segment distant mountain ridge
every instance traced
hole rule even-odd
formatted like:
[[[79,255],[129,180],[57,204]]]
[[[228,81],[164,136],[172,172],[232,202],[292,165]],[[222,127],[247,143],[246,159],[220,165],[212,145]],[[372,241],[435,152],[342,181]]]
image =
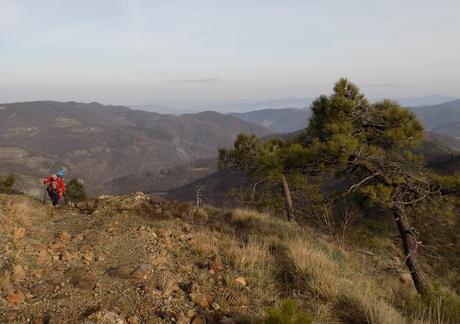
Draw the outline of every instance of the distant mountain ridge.
[[[278,133],[284,133],[293,132],[301,129],[307,127],[308,120],[310,117],[311,113],[309,109],[287,108],[283,109],[269,109],[259,110],[243,113],[233,113],[231,115],[246,121],[264,126],[274,130]]]
[[[456,100],[434,105],[410,108],[419,118],[424,124],[428,131],[460,138],[460,99]]]
[[[117,178],[144,173],[159,174],[159,172],[191,161],[216,157],[218,148],[232,145],[237,135],[243,132],[265,136],[274,132],[270,129],[243,121],[235,117],[214,112],[205,112],[180,116],[164,115],[135,110],[120,106],[106,106],[96,103],[85,104],[72,102],[65,103],[48,101],[8,104],[0,104],[0,169],[2,173],[14,173],[20,175],[25,187],[40,188],[37,180],[61,166],[68,168],[68,177],[78,177],[83,179],[91,193],[110,193]],[[117,188],[116,192],[128,192],[136,189],[135,188]],[[164,185],[162,190],[167,190],[168,186]]]
[[[459,99],[458,97],[449,96],[441,95],[427,95],[429,96],[397,98],[397,100],[402,106],[411,107],[434,105],[441,104],[446,102],[453,101]]]
[[[266,109],[279,109],[288,107],[306,109],[314,99],[306,97],[288,97],[286,98],[281,98],[261,100],[249,99],[242,99],[231,102],[213,101],[190,101],[186,102],[176,101],[168,101],[157,103],[129,105],[132,109],[139,109],[151,112],[180,115],[186,113],[195,113],[207,110],[218,111],[224,113],[235,113]]]
[[[283,109],[267,109],[245,113],[223,114],[211,111],[186,114],[180,116],[166,115],[131,109],[123,106],[107,106],[96,103],[84,104],[73,102],[64,103],[48,101],[8,104],[0,104],[0,174],[13,173],[20,175],[19,184],[22,188],[33,188],[35,195],[39,194],[40,186],[38,179],[64,165],[68,171],[67,178],[78,177],[85,181],[91,194],[112,193],[122,194],[140,189],[146,192],[162,192],[181,187],[215,172],[215,160],[217,147],[230,147],[239,133],[253,133],[263,137],[295,132],[306,127],[310,114],[308,109],[289,108]],[[425,125],[430,143],[422,148],[426,153],[436,158],[443,154],[453,154],[460,149],[460,99],[438,105],[411,108]]]
[[[306,127],[311,114],[310,109],[286,108],[282,109],[270,109],[256,110],[244,113],[234,113],[230,115],[240,118],[245,121],[261,125],[270,128],[278,133],[285,133],[294,132]],[[438,134],[460,138],[460,99],[439,104],[427,106],[413,107],[409,107],[417,116],[425,126],[427,131]]]

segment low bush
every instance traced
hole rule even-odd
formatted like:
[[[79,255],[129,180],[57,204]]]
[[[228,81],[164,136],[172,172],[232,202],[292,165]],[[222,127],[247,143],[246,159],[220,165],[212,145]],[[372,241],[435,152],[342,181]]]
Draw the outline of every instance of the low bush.
[[[307,314],[299,310],[295,301],[291,299],[287,299],[280,304],[277,308],[274,308],[268,311],[268,317],[264,323],[271,324],[308,324],[312,323],[312,318]]]
[[[73,179],[67,184],[64,196],[67,203],[68,202],[79,202],[83,201],[87,199],[86,190],[83,184],[77,180]]]
[[[15,176],[14,175],[10,175],[2,179],[0,176],[0,193],[9,194],[15,193],[14,192],[14,187],[16,180]]]

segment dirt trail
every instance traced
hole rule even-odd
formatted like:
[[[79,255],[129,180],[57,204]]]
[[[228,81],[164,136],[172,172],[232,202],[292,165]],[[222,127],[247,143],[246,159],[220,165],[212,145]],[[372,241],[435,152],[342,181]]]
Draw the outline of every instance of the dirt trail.
[[[224,266],[214,267],[212,255],[198,255],[195,246],[197,242],[193,234],[197,225],[185,220],[190,206],[181,206],[165,202],[153,202],[145,195],[137,194],[132,196],[102,198],[95,209],[86,211],[75,208],[52,209],[24,196],[0,196],[0,322],[67,323],[95,322],[102,323],[159,323],[163,322],[194,323],[215,322],[232,323],[232,314],[240,310],[241,305],[236,305],[227,297],[237,293],[238,287],[227,284],[228,278],[238,276],[230,269],[223,271]]]

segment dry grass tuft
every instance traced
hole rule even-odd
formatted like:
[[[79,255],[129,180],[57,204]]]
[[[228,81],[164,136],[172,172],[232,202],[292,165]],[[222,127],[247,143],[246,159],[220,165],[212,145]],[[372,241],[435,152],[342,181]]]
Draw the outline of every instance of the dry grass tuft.
[[[254,275],[259,278],[263,278],[270,274],[266,272],[271,270],[275,262],[269,250],[269,244],[270,240],[269,238],[265,241],[261,241],[256,237],[250,237],[246,244],[238,244],[238,241],[234,238],[221,241],[222,253],[228,262],[232,263],[235,267],[238,270],[245,273]]]
[[[383,300],[384,291],[376,286],[371,278],[348,263],[340,263],[322,250],[304,240],[294,240],[287,243],[287,249],[291,263],[291,268],[296,284],[304,287],[306,296],[312,296],[334,304],[335,311],[346,323],[404,323],[403,317],[393,308]]]
[[[269,221],[270,216],[269,215],[260,213],[255,211],[243,209],[235,209],[233,212],[231,217],[232,221],[243,224],[254,223],[260,222],[263,221]]]
[[[162,271],[166,269],[170,269],[173,262],[170,254],[165,253],[163,254],[152,256],[150,258],[150,263],[155,270],[158,271]]]
[[[167,296],[171,294],[173,291],[178,289],[178,281],[176,277],[169,271],[160,271],[157,276],[157,287],[162,291],[163,295]]]
[[[194,249],[199,255],[206,256],[213,256],[217,254],[218,253],[218,249],[215,238],[212,234],[212,233],[204,231],[201,231],[194,234],[193,241],[192,245]]]

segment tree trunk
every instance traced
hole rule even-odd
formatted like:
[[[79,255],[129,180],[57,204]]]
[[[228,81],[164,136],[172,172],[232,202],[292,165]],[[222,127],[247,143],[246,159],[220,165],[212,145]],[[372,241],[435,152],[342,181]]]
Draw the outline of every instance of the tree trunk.
[[[290,192],[287,180],[284,174],[282,174],[281,179],[286,202],[286,208],[288,219],[289,221],[293,220],[295,216],[294,211],[294,209]]]
[[[404,207],[397,204],[393,205],[393,215],[399,230],[402,239],[405,256],[406,264],[411,273],[412,278],[415,286],[419,294],[425,294],[427,290],[427,279],[421,267],[417,261],[417,245],[418,245],[415,233],[410,227]]]

